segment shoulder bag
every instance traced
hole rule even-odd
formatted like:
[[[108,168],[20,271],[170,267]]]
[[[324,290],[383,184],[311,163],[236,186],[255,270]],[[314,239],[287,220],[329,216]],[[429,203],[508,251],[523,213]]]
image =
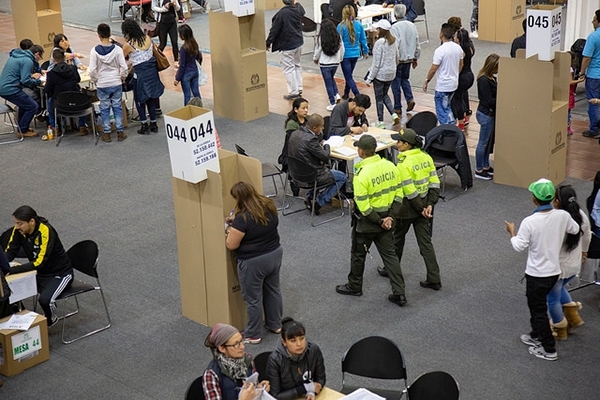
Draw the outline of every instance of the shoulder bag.
[[[167,58],[164,54],[158,47],[156,44],[153,44],[153,55],[156,60],[157,66],[159,72],[169,68],[170,64]]]

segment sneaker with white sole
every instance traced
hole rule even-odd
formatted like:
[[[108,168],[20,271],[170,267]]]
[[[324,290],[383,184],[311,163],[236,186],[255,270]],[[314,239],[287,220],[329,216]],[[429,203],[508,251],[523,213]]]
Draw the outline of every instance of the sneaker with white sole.
[[[523,334],[521,335],[520,336],[520,340],[525,344],[531,346],[538,347],[536,346],[541,346],[541,342],[538,339],[534,338],[531,337],[530,334]]]
[[[478,39],[478,31],[474,30],[476,31],[471,32],[469,36],[472,38]]]
[[[338,104],[342,99],[340,95],[339,94],[339,93],[335,95],[335,103]]]
[[[553,361],[558,359],[558,357],[557,352],[549,353],[540,345],[541,346],[535,346],[529,347],[529,353],[539,358],[546,360]]]
[[[257,344],[261,343],[262,338],[245,338],[244,340],[244,344]]]
[[[393,113],[392,116],[393,124],[396,125],[400,124],[400,119],[398,114],[397,113]]]
[[[335,105],[336,104],[331,104],[327,106],[326,109],[328,111],[332,111],[334,109]]]
[[[483,171],[476,171],[475,173],[475,177],[479,179],[486,180],[491,180],[492,178],[492,176],[485,170],[481,170]]]

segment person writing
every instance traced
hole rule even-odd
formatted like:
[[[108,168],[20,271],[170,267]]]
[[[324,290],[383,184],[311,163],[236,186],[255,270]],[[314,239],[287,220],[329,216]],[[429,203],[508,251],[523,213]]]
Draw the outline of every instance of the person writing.
[[[368,121],[365,112],[371,105],[371,101],[369,96],[364,94],[358,94],[353,98],[339,102],[334,108],[331,113],[329,134],[332,135],[342,136],[350,134],[360,134],[368,131]]]
[[[52,326],[59,318],[54,314],[56,309],[55,300],[63,291],[71,285],[73,277],[73,270],[70,259],[65,250],[56,231],[49,223],[47,219],[39,216],[35,210],[27,204],[16,209],[13,215],[15,224],[5,251],[9,262],[15,259],[22,247],[29,261],[29,262],[11,267],[10,274],[16,274],[34,270],[38,272],[36,278],[39,296],[38,300],[48,321],[48,327]]]
[[[247,322],[245,329],[245,343],[257,344],[261,342],[263,311],[265,316],[265,326],[272,332],[279,333],[283,307],[280,286],[280,271],[283,253],[278,232],[278,214],[276,205],[272,200],[258,193],[252,185],[246,182],[238,182],[232,186],[230,193],[236,203],[232,215],[225,220],[229,225],[226,230],[226,245],[229,250],[235,251],[238,273],[242,294],[246,304]]]
[[[317,345],[306,340],[306,330],[302,323],[295,321],[292,317],[287,317],[282,320],[281,340],[269,357],[267,372],[271,386],[270,394],[279,400],[292,400],[304,397],[308,400],[314,400],[315,396],[319,394],[326,382],[326,376],[323,356],[321,350]]]
[[[248,377],[255,373],[256,369],[250,354],[244,352],[244,336],[234,327],[227,324],[217,323],[205,339],[205,346],[211,350],[213,357],[202,376],[202,381],[205,398],[209,400],[235,400],[239,399],[250,400],[256,397],[254,385],[244,382]],[[269,391],[270,387],[269,382],[265,380],[257,384],[256,388]],[[255,396],[251,397],[254,392]]]

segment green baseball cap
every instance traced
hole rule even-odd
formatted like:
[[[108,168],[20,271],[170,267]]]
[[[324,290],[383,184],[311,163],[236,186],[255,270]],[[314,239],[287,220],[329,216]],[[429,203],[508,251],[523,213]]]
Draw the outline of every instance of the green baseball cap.
[[[355,147],[358,147],[364,150],[369,150],[373,151],[376,150],[377,144],[376,138],[372,136],[367,134],[363,134],[358,141],[355,141],[354,144]]]
[[[535,197],[537,199],[541,201],[550,201],[554,198],[555,194],[555,188],[553,184],[549,179],[542,178],[530,184],[528,189]]]

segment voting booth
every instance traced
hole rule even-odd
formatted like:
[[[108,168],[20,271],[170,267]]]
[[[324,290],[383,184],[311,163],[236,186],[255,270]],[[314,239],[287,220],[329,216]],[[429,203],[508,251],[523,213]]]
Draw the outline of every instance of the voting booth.
[[[550,179],[556,185],[565,180],[567,135],[567,121],[571,59],[569,53],[559,52],[555,53],[553,61],[539,61],[536,57],[524,58],[524,50],[520,49],[517,53],[517,58],[501,58],[499,63],[494,160],[494,182],[513,186],[526,187],[532,182],[541,178]]]
[[[478,36],[479,40],[506,43],[511,43],[517,37],[523,35],[522,26],[522,22],[525,17],[526,8],[525,4],[525,0],[481,0],[478,5],[479,9],[478,24]]]
[[[60,0],[12,0],[11,5],[12,13],[17,49],[21,40],[27,38],[31,39],[34,43],[43,47],[44,51],[43,59],[48,60],[51,56],[51,51],[54,47],[53,42],[55,35],[63,32],[61,5]]]
[[[182,306],[183,316],[200,323],[211,326],[218,322],[231,324],[242,331],[246,321],[246,309],[241,292],[234,255],[225,246],[224,222],[234,205],[234,201],[229,192],[234,183],[241,181],[249,182],[262,194],[262,165],[259,160],[216,148],[215,141],[214,119],[211,111],[197,107],[188,106],[165,115],[165,122],[173,173],[172,183],[174,203]]]

